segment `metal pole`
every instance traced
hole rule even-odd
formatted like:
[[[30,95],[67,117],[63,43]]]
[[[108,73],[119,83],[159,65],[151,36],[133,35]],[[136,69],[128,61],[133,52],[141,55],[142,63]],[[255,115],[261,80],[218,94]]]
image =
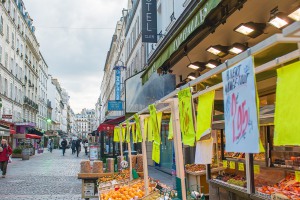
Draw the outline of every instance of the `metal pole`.
[[[144,177],[145,193],[147,195],[149,195],[149,191],[148,189],[149,185],[148,174],[148,170],[147,157],[146,140],[146,136],[144,126],[144,122],[145,116],[140,116],[140,123],[142,136],[143,140],[142,141],[142,146],[143,162],[143,167]]]

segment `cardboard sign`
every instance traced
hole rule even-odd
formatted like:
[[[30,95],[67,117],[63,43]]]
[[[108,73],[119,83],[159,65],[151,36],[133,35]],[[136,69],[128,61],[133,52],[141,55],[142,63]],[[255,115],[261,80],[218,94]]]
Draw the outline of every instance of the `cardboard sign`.
[[[254,165],[254,174],[260,174],[260,166],[258,165]]]
[[[257,94],[255,77],[254,72],[254,66],[252,57],[249,57],[234,66],[223,72],[222,75],[224,87],[223,86],[224,102],[224,107],[226,143],[226,151],[229,152],[258,153],[259,153],[259,135],[258,120],[256,96]]]
[[[295,171],[295,180],[298,182],[300,182],[300,171]]]
[[[230,169],[235,169],[235,162],[234,161],[230,161]]]
[[[244,163],[238,163],[238,170],[240,171],[244,171]]]
[[[223,160],[223,166],[224,168],[228,168],[228,164],[227,160]]]

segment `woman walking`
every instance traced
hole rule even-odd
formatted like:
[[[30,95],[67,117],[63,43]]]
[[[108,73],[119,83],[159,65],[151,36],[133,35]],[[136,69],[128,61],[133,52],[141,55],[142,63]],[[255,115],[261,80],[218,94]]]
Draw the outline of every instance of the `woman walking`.
[[[12,153],[12,151],[11,147],[7,144],[7,140],[3,139],[2,138],[0,149],[0,168],[2,172],[2,178],[5,178],[7,169],[8,161],[9,161],[9,157]]]

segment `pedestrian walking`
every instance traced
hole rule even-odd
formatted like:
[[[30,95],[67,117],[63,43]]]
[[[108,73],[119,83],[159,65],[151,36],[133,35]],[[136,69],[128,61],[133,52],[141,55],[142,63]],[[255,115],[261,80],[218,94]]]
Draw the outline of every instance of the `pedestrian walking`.
[[[48,142],[48,150],[52,153],[53,146],[53,142],[50,138]]]
[[[78,157],[81,150],[81,140],[79,137],[76,142],[76,146],[77,156]]]
[[[72,150],[72,154],[75,154],[76,150],[76,140],[72,140],[71,146]]]
[[[11,154],[12,154],[12,150],[10,146],[8,145],[7,140],[3,139],[1,140],[0,153],[0,168],[2,172],[2,178],[5,178],[6,175],[8,162]]]
[[[64,138],[62,142],[61,143],[62,150],[63,152],[63,157],[65,154],[65,152],[68,144],[65,138]]]
[[[85,155],[88,155],[88,150],[87,152],[88,144],[88,140],[85,140],[83,146],[84,144],[85,151]]]

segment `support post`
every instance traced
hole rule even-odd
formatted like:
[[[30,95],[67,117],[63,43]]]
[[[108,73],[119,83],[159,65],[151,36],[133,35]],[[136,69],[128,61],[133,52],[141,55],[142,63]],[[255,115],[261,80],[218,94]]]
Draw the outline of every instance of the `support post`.
[[[144,126],[144,122],[145,116],[140,116],[140,122],[142,137],[142,147],[143,163],[143,167],[144,179],[145,191],[145,195],[149,195],[149,189],[148,191],[149,186],[148,171],[147,157],[146,140],[146,136]]]
[[[131,142],[129,138],[128,149],[129,166],[130,180],[130,181],[133,180],[132,173],[132,164],[131,149]],[[131,126],[127,127],[127,131],[128,131],[126,134],[126,136],[129,131],[129,135],[131,139],[130,131],[130,127]]]
[[[176,176],[181,180],[182,200],[186,200],[186,189],[185,178],[184,163],[183,159],[182,142],[180,126],[179,111],[179,105],[177,97],[176,99],[175,97],[171,103],[169,104],[171,105],[172,119],[173,125],[174,141],[175,158],[176,162]]]
[[[249,194],[251,194],[255,193],[254,178],[254,169],[253,154],[249,153],[246,153],[245,156],[246,170],[245,168],[246,172],[247,189],[247,193]]]
[[[120,143],[120,154],[123,161],[123,137],[122,139],[123,135],[122,133],[123,129],[122,131],[122,126],[121,124],[119,133]]]

